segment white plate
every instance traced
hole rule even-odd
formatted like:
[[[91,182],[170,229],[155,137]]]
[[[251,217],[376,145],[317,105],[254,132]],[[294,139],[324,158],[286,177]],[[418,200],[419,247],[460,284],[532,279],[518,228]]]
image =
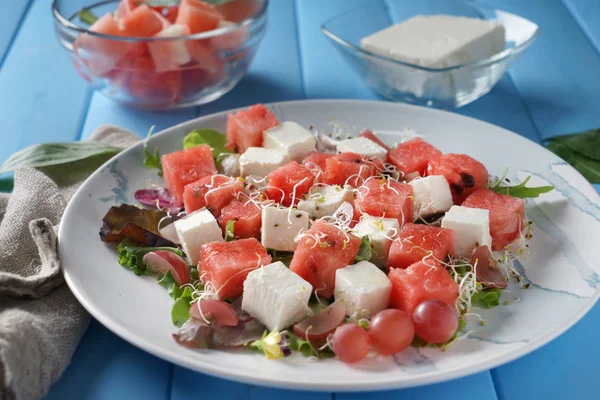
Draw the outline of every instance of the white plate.
[[[93,174],[83,185],[67,207],[59,231],[60,253],[67,282],[78,299],[93,316],[115,333],[131,343],[157,356],[182,366],[221,377],[256,384],[292,388],[334,391],[374,390],[415,386],[454,378],[492,368],[530,352],[558,336],[579,320],[593,305],[599,296],[597,245],[600,239],[600,200],[594,189],[573,169],[547,150],[516,134],[486,123],[447,112],[393,103],[336,100],[279,103],[270,106],[280,119],[294,121],[306,126],[320,126],[333,118],[353,126],[386,131],[401,131],[407,125],[444,152],[466,153],[483,162],[491,173],[500,174],[509,166],[512,179],[532,175],[531,185],[553,184],[557,189],[536,199],[527,201],[526,215],[534,221],[534,236],[530,244],[533,254],[522,264],[523,272],[531,282],[531,288],[524,290],[514,284],[501,300],[519,300],[482,313],[488,321],[484,327],[473,322],[469,328],[475,331],[443,352],[437,349],[410,349],[393,358],[372,357],[356,365],[346,365],[334,359],[311,363],[299,355],[276,361],[248,352],[194,351],[177,345],[170,336],[175,330],[170,321],[170,298],[153,277],[139,277],[118,265],[114,247],[101,242],[98,235],[102,217],[113,203],[134,203],[135,190],[160,181],[152,170],[144,169],[141,143],[121,153]],[[164,153],[181,149],[183,136],[194,128],[205,127],[225,131],[227,111],[187,122],[169,129],[151,138],[151,147],[158,146]],[[392,132],[385,137],[391,141],[397,140]]]

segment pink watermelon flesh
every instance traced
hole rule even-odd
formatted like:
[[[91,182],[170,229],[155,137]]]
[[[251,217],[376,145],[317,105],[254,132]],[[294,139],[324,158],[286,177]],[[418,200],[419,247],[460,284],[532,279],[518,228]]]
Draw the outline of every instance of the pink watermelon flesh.
[[[183,199],[186,212],[189,214],[206,206],[217,219],[220,216],[222,208],[231,202],[235,198],[238,193],[243,191],[244,187],[243,183],[236,178],[232,178],[218,175],[204,177],[195,182],[186,185],[184,190]]]
[[[447,256],[453,254],[454,240],[454,231],[447,229],[431,226],[408,223],[400,230],[398,235],[391,244],[388,262],[388,268],[407,268],[411,265],[422,260],[431,253],[431,256],[425,259],[428,264],[432,265],[441,266],[440,261],[445,262]]]
[[[261,208],[254,203],[242,197],[241,200],[233,200],[226,206],[222,209],[221,214],[218,220],[223,232],[225,233],[226,226],[228,221],[234,221],[234,235],[238,238],[249,238],[251,237],[260,238],[260,233],[262,222]]]
[[[241,110],[234,114],[229,114],[227,121],[227,132],[228,146],[232,149],[236,149],[239,154],[245,152],[250,147],[262,147],[263,139],[263,131],[273,127],[279,125],[279,122],[273,113],[266,108],[263,104],[257,104],[250,107],[246,110]]]
[[[357,216],[364,214],[378,217],[393,218],[397,219],[401,227],[407,222],[412,221],[414,205],[413,202],[413,190],[410,185],[391,180],[372,177],[367,180],[362,187],[359,188],[359,192],[355,204]]]
[[[395,166],[399,171],[403,172],[405,176],[417,173],[424,177],[429,161],[442,155],[442,152],[440,151],[432,145],[419,138],[416,138],[400,144],[394,149],[389,151],[387,157],[387,161]]]
[[[313,185],[315,178],[308,168],[293,161],[278,168],[268,175],[268,187],[264,190],[269,199],[276,201],[289,208],[292,203],[297,204],[304,194],[308,192]]]
[[[454,203],[459,205],[473,192],[486,186],[488,179],[488,172],[483,164],[469,156],[464,154],[454,154],[450,153],[431,160],[428,165],[427,170],[427,175],[442,175],[449,181]]]
[[[383,163],[378,158],[371,158],[350,152],[346,152],[335,155],[325,160],[325,169],[320,179],[324,183],[331,185],[341,185],[348,184],[354,187],[362,185],[365,180],[383,170]]]
[[[203,32],[215,29],[219,26],[219,22],[224,19],[223,15],[213,6],[200,0],[181,0],[175,24],[188,26],[192,34]]]

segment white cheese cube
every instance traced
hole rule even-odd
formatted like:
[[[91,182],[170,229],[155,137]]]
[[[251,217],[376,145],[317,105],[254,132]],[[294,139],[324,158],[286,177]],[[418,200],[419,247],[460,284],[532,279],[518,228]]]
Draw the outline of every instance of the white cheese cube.
[[[239,161],[241,176],[254,175],[264,177],[279,167],[285,164],[288,160],[285,154],[279,150],[271,149],[267,149],[260,147],[250,147],[240,156]]]
[[[218,164],[219,172],[225,175],[235,177],[240,176],[240,166],[239,162],[240,154],[232,154],[224,157]]]
[[[366,261],[362,261],[344,268],[336,270],[335,288],[334,295],[336,300],[341,300],[344,304],[346,308],[346,315],[358,318],[370,317],[383,310],[388,308],[391,294],[392,284],[383,271],[370,262]]]
[[[286,267],[283,263],[279,261],[262,267],[249,273],[244,282],[244,288],[242,302],[242,309],[265,325],[270,330],[282,330],[302,320],[308,315],[309,309],[308,304],[312,290],[312,285]]]
[[[311,132],[298,124],[294,122],[284,122],[279,125],[263,132],[263,147],[271,149],[279,150],[286,154],[289,160],[301,162],[311,151],[315,151],[316,147],[316,141]]]
[[[503,50],[505,45],[505,29],[500,23],[480,19],[443,15],[424,16],[420,15],[384,29],[362,39],[361,44],[362,48],[377,54],[403,62],[430,68],[444,68],[463,64],[487,58]]]
[[[390,248],[392,241],[391,239],[397,235],[400,229],[399,221],[394,218],[388,218],[374,217],[367,215],[363,215],[359,221],[352,230],[353,234],[361,238],[365,236],[369,237],[372,249],[372,255],[371,262],[380,267],[386,267]]]
[[[453,204],[452,196],[448,182],[444,176],[437,175],[427,176],[428,177],[413,180],[408,183],[413,187],[414,197],[414,220],[431,215],[448,211]]]
[[[218,241],[223,241],[222,232],[217,221],[210,211],[203,209],[192,213],[185,217],[174,222],[177,235],[185,253],[192,265],[196,265],[199,261],[200,246],[206,243]]]
[[[487,245],[491,250],[491,238],[489,224],[489,210],[457,206],[452,206],[442,220],[441,227],[454,230],[454,247],[455,257],[470,259],[474,249],[480,246]]]
[[[353,203],[354,198],[354,194],[352,191],[337,185],[325,185],[321,186],[316,186],[311,189],[307,199],[305,200],[301,200],[298,204],[298,209],[309,213],[312,218],[320,218],[324,216],[331,216],[339,208],[342,203],[346,202]]]
[[[337,148],[338,153],[351,152],[366,156],[368,157],[377,158],[384,160],[386,159],[387,151],[386,149],[374,142],[366,138],[362,137],[355,137],[357,138],[346,139],[339,142],[338,141]]]
[[[262,212],[261,241],[263,247],[280,251],[295,251],[297,244],[294,240],[297,234],[302,230],[307,230],[309,226],[309,214],[303,211],[297,210],[292,210],[290,215],[290,208],[284,208],[274,207],[263,207]]]

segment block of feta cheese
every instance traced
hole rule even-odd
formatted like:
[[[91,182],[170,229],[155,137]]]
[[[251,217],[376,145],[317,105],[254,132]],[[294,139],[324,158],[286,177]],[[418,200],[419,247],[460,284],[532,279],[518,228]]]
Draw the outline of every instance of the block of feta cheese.
[[[365,214],[361,216],[360,221],[352,228],[352,233],[356,236],[361,237],[368,236],[370,240],[372,249],[372,255],[371,262],[380,267],[386,267],[390,248],[392,241],[391,239],[398,234],[400,227],[398,220],[394,218],[385,218],[369,216]]]
[[[438,175],[432,175],[424,178],[414,179],[408,183],[413,187],[414,197],[414,220],[435,214],[448,211],[453,204],[452,196],[448,182],[444,176]]]
[[[491,250],[491,242],[492,242],[489,225],[489,212],[488,210],[458,206],[452,206],[442,220],[441,227],[454,230],[454,247],[455,257],[460,258],[470,259],[474,249],[480,246],[488,246]]]
[[[223,241],[222,232],[220,227],[217,221],[211,212],[206,209],[202,209],[192,213],[185,217],[174,222],[177,235],[185,253],[192,265],[196,265],[199,261],[200,246],[206,243],[218,241]]]
[[[281,151],[274,149],[267,149],[260,147],[250,147],[239,157],[239,163],[241,176],[245,176],[252,175],[264,177],[274,170],[288,162],[287,156]]]
[[[294,240],[297,234],[302,230],[308,230],[309,226],[309,213],[298,210],[292,210],[290,216],[290,209],[272,206],[262,208],[261,242],[264,248],[280,251],[294,251],[297,245]]]
[[[335,288],[334,295],[336,300],[341,300],[344,304],[346,308],[346,315],[358,318],[370,317],[383,310],[388,308],[390,299],[392,285],[386,274],[372,263],[367,261],[362,261],[344,268],[336,270]]]
[[[364,137],[357,137],[355,138],[342,140],[337,143],[337,151],[340,153],[351,152],[374,158],[378,158],[385,161],[387,153],[386,149],[374,142]]]
[[[316,151],[316,142],[315,138],[311,132],[295,122],[284,122],[279,125],[269,129],[263,132],[263,147],[278,150],[286,154],[289,160],[300,162],[312,151]]]
[[[403,62],[430,68],[445,68],[463,64],[487,58],[503,50],[505,46],[505,31],[503,26],[497,22],[479,19],[446,15],[438,15],[424,16],[420,15],[384,29],[362,39],[361,44],[362,48],[371,52]]]
[[[312,218],[320,218],[324,216],[330,216],[345,202],[353,203],[354,197],[354,193],[350,189],[337,185],[324,185],[312,187],[306,200],[301,200],[298,204],[298,209],[309,213]]]
[[[308,315],[309,309],[308,304],[312,290],[312,285],[295,273],[290,271],[282,262],[278,261],[250,272],[244,282],[242,309],[265,325],[270,330],[282,330],[302,320]]]

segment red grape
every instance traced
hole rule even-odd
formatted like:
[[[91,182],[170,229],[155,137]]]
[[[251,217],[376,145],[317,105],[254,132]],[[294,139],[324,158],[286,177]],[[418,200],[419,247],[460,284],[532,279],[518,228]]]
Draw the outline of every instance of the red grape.
[[[357,324],[345,324],[340,326],[335,330],[332,341],[332,347],[334,352],[340,360],[346,363],[352,363],[357,362],[365,358],[370,350],[371,344],[370,338],[368,332]]]
[[[414,337],[415,330],[412,319],[409,314],[403,311],[395,309],[388,309],[382,311],[375,315],[369,324],[369,334],[371,341],[377,352],[383,355],[391,355],[400,352],[410,345]]]
[[[458,327],[458,318],[454,309],[453,309],[443,302],[436,299],[432,299],[424,301],[417,306],[413,313],[413,318],[415,333],[422,339],[430,343],[437,344],[446,342],[452,338]]]

